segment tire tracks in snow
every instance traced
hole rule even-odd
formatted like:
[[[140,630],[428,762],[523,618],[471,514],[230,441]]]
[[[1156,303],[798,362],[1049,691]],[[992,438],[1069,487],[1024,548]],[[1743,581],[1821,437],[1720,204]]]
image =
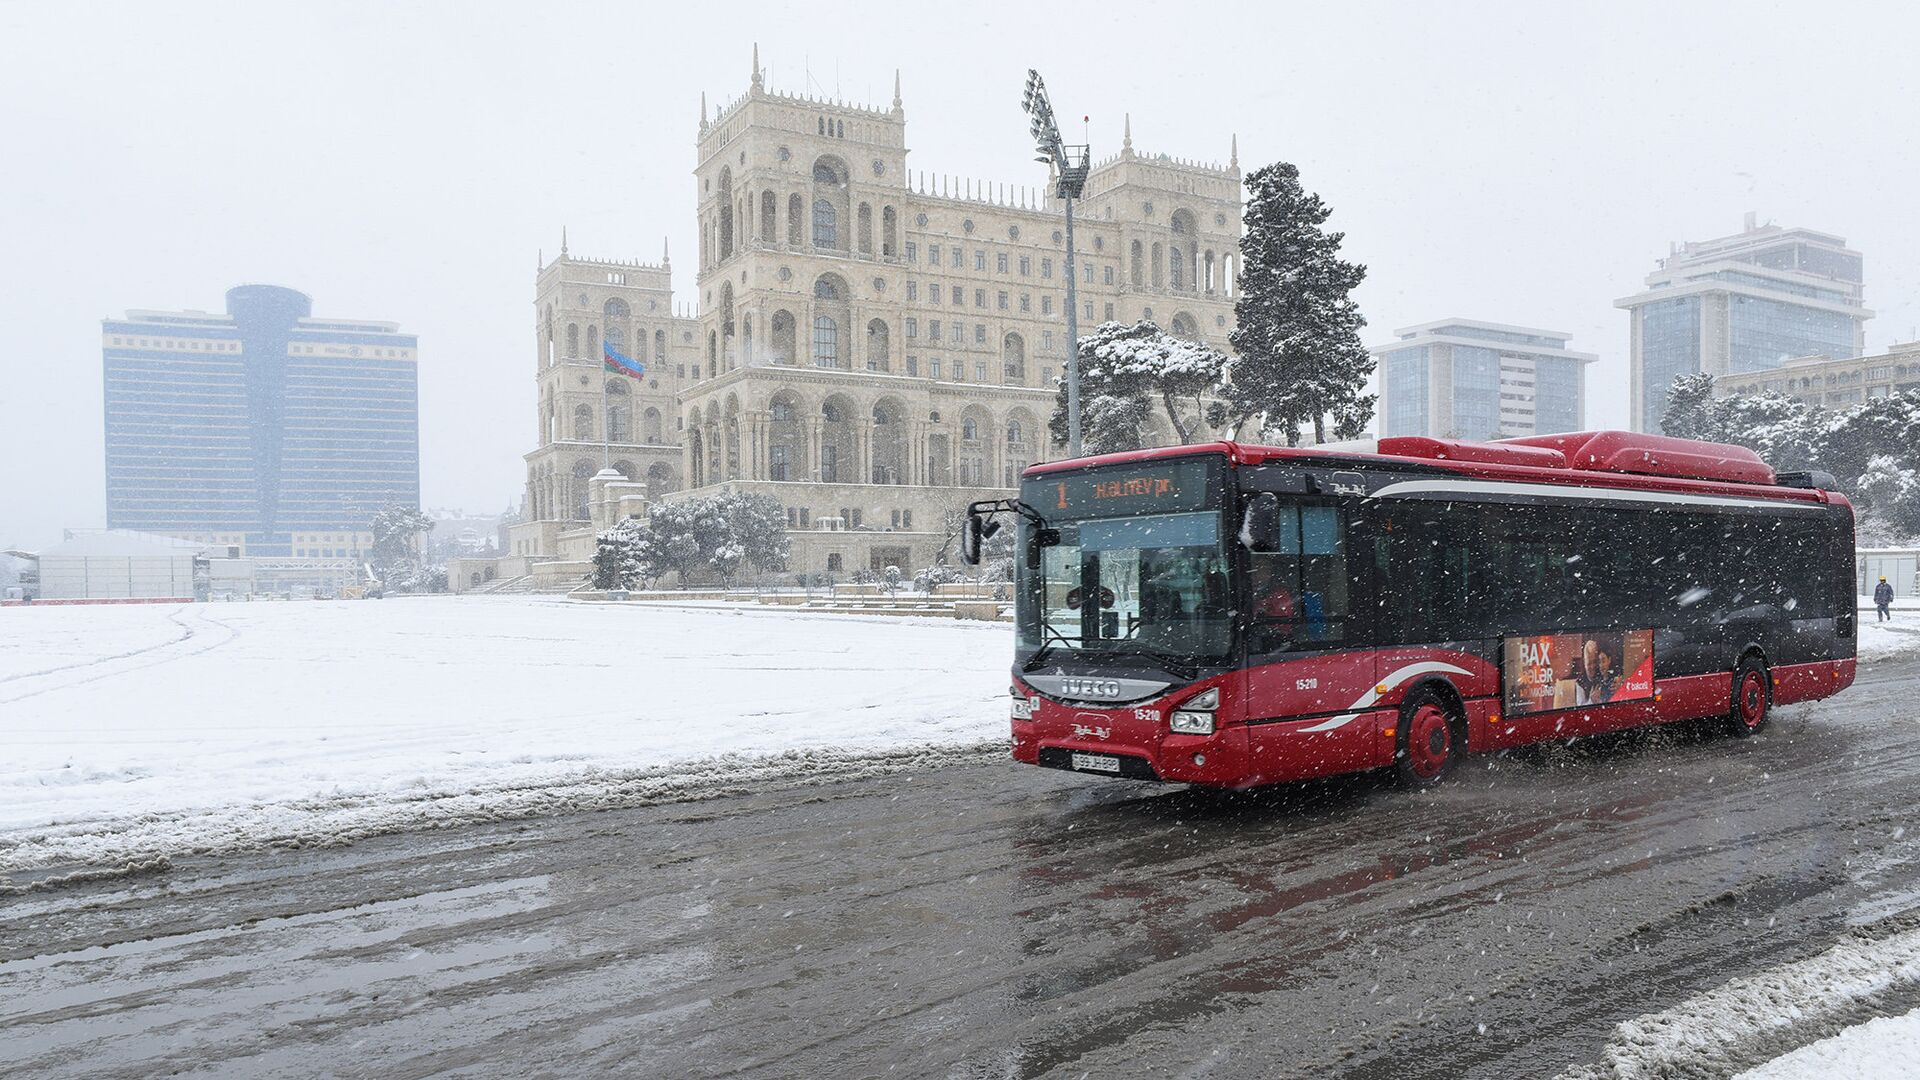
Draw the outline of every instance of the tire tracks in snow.
[[[14,703],[45,694],[69,689],[208,652],[226,645],[240,636],[240,632],[230,625],[193,609],[183,608],[168,614],[168,620],[181,628],[180,635],[167,641],[111,655],[0,679],[0,705]],[[55,679],[51,684],[35,686],[35,680]],[[75,673],[78,678],[54,679],[64,673]],[[23,692],[10,692],[17,686],[24,686]],[[182,616],[190,613],[195,617],[190,621]],[[210,627],[215,633],[204,633]]]

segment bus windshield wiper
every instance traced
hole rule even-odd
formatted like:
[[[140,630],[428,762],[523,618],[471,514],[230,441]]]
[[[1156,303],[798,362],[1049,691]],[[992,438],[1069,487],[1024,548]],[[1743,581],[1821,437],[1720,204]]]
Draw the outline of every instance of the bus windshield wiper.
[[[1053,642],[1043,642],[1039,649],[1022,666],[1022,672],[1031,672],[1044,663],[1055,647]],[[1074,643],[1042,618],[1040,625],[1044,633],[1049,634],[1059,643],[1073,649]]]
[[[1185,680],[1190,681],[1197,675],[1198,669],[1191,656],[1146,648],[1114,649],[1110,655],[1139,655],[1156,661],[1166,670]]]

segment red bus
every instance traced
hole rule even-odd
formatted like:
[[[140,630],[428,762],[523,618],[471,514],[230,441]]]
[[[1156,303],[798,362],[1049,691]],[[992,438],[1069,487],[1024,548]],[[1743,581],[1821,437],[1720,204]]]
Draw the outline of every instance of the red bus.
[[[972,505],[962,542],[969,561],[1008,519],[1019,523],[1013,545],[1017,641],[1011,688],[1013,755],[1022,762],[1111,776],[1232,788],[1387,767],[1414,788],[1437,784],[1469,753],[1672,721],[1719,717],[1736,737],[1761,731],[1773,706],[1831,696],[1854,680],[1853,510],[1825,473],[1778,474],[1744,448],[1607,430],[1485,443],[1406,437],[1332,447],[1279,448],[1222,442],[1052,462],[1025,470],[1018,499]]]

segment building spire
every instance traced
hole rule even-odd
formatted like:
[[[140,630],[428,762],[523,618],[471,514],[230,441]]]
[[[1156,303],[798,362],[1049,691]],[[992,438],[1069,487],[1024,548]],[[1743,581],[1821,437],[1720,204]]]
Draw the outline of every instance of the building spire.
[[[1230,168],[1237,170],[1239,166],[1237,148],[1237,132],[1231,136]]]
[[[709,120],[706,95],[704,89],[701,93],[700,104],[700,117],[699,128],[700,132],[704,133],[708,126]]]
[[[762,72],[760,64],[757,41],[753,46],[753,54],[751,80],[751,86],[754,91],[761,91],[764,85]]]
[[[896,113],[902,111],[903,106],[902,102],[900,69],[896,68],[895,75],[892,108]]]
[[[670,258],[668,237],[663,236],[663,244],[662,267],[665,268],[670,267]]]
[[[563,225],[561,248],[561,257],[565,258],[568,254],[567,231],[565,226]]]
[[[1132,150],[1132,146],[1130,116],[1130,112],[1124,114],[1123,125],[1123,145],[1122,149],[1124,153],[1131,154]]]

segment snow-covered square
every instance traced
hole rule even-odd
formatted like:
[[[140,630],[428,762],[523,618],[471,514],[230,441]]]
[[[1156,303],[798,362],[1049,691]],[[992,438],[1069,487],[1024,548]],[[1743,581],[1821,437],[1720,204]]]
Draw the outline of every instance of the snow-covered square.
[[[441,823],[671,794],[690,784],[725,789],[789,771],[840,775],[875,755],[970,746],[1005,736],[1009,630],[1004,623],[809,615],[739,603],[719,608],[571,603],[551,598],[437,598],[382,601],[14,608],[0,614],[0,870],[83,861],[92,864],[275,842],[314,842],[400,826]]]

